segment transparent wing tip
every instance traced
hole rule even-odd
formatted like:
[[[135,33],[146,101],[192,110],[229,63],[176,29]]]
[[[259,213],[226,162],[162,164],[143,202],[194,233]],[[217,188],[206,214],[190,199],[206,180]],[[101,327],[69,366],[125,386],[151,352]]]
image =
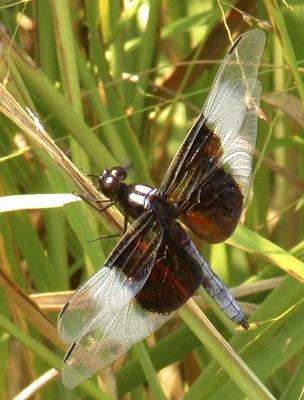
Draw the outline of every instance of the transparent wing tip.
[[[78,369],[70,367],[68,364],[64,364],[61,373],[61,378],[64,386],[68,389],[72,389],[76,387],[84,381],[92,376],[93,372],[89,371],[85,371],[83,367],[81,371],[78,370]]]

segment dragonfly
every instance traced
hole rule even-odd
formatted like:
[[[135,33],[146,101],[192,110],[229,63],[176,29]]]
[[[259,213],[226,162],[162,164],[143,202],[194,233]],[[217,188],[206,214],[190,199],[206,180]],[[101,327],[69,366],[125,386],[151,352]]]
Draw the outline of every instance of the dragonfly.
[[[238,223],[247,197],[252,166],[252,155],[255,147],[261,88],[261,84],[256,78],[265,43],[265,33],[258,28],[246,32],[237,38],[226,55],[218,71],[201,113],[190,129],[173,160],[159,188],[140,183],[126,184],[127,171],[121,166],[103,170],[98,179],[98,188],[109,200],[109,204],[119,203],[127,216],[134,218],[135,222],[126,231],[101,268],[74,292],[59,314],[58,321],[59,338],[70,345],[63,362],[62,379],[66,388],[73,388],[105,366],[110,364],[126,352],[134,345],[154,332],[177,313],[179,308],[189,300],[201,285],[227,316],[245,329],[249,327],[246,317],[229,291],[201,255],[185,229],[184,225],[201,238],[210,243],[218,243],[227,239],[234,231]]]

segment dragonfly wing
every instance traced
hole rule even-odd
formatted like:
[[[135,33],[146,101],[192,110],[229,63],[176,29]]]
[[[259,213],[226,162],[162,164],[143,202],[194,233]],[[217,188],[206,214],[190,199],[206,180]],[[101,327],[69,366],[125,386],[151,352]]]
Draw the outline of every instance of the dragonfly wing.
[[[85,282],[72,296],[61,311],[58,320],[58,328],[59,336],[64,342],[69,343],[73,342],[85,332],[89,325],[94,330],[94,321],[98,319],[100,314],[107,311],[113,313],[118,311],[130,302],[131,299],[138,293],[145,283],[155,262],[158,250],[161,244],[163,231],[161,225],[157,222],[152,214],[147,212],[140,217],[125,234],[106,261],[104,266]]]
[[[248,192],[249,180],[251,172],[252,156],[256,140],[257,122],[257,115],[261,92],[261,87],[257,79],[258,68],[265,41],[265,34],[260,30],[251,30],[239,37],[226,56],[218,72],[202,112],[190,130],[168,171],[162,184],[161,190],[169,200],[176,205],[183,216],[183,220],[192,230],[203,238],[211,242],[217,242],[225,240],[233,231],[237,225],[242,208]]]
[[[220,150],[218,153],[218,160],[213,154],[213,160],[208,162],[205,174],[203,178],[193,191],[187,200],[180,204],[183,222],[193,230],[198,235],[211,243],[215,243],[223,241],[231,235],[237,226],[248,192],[250,175],[251,175],[252,157],[256,137],[257,123],[256,108],[259,104],[261,87],[258,81],[251,98],[252,102],[255,106],[247,111],[244,119],[241,133],[249,135],[245,137],[241,134],[229,144],[225,145],[223,155]],[[217,147],[217,141],[214,137],[209,140],[214,143],[210,146]]]

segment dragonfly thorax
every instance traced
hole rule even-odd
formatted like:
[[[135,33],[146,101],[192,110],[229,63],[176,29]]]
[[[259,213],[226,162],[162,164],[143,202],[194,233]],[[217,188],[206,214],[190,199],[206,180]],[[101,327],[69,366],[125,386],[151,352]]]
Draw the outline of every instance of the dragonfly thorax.
[[[135,183],[137,184],[126,185],[120,193],[119,201],[125,210],[127,214],[134,218],[138,218],[143,212],[151,208],[153,203],[161,195],[157,189],[145,184]]]

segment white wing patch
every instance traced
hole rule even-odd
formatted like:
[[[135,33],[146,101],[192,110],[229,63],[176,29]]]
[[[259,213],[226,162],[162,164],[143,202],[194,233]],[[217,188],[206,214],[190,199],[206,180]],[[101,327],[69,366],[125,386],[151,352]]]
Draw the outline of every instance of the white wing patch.
[[[169,314],[160,314],[148,312],[138,305],[133,299],[129,304],[126,305],[116,313],[108,309],[103,311],[94,323],[94,330],[91,325],[78,341],[72,345],[70,350],[67,354],[61,374],[64,385],[68,388],[73,388],[92,375],[101,368],[110,364],[130,349],[135,344],[142,340],[151,334],[172,317],[173,313]]]

